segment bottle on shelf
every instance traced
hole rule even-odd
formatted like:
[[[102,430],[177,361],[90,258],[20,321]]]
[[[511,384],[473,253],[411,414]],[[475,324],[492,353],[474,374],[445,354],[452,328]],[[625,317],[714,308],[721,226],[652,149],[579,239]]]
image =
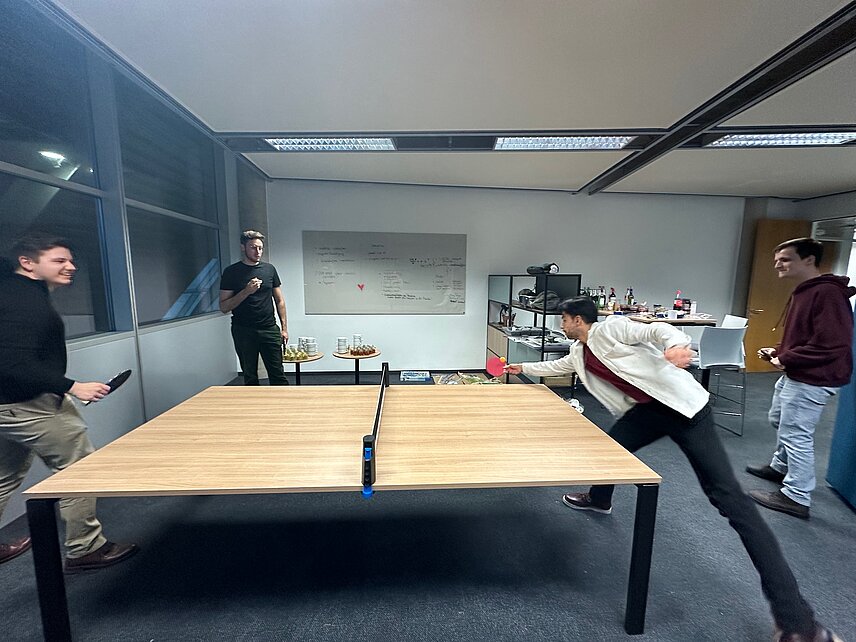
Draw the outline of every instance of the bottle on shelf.
[[[606,309],[606,295],[604,286],[600,285],[598,293],[598,309]]]
[[[635,304],[635,301],[632,287],[628,287],[626,295],[626,305],[631,306]]]
[[[683,310],[683,301],[681,295],[681,290],[677,290],[676,293],[673,305],[673,310]]]
[[[617,299],[614,288],[610,287],[610,292],[607,303],[607,310],[616,310],[616,305]]]

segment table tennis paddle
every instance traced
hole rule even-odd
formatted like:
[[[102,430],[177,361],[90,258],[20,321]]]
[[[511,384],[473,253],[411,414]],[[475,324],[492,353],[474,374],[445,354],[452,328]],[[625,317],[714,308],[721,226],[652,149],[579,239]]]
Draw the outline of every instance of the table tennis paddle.
[[[491,376],[496,377],[505,374],[505,369],[506,361],[505,357],[490,357],[487,362],[485,369]]]
[[[132,373],[132,369],[127,369],[117,374],[107,381],[105,383],[110,389],[107,394],[109,395],[123,384],[129,378]],[[90,401],[86,401],[82,404],[86,406],[93,402]]]

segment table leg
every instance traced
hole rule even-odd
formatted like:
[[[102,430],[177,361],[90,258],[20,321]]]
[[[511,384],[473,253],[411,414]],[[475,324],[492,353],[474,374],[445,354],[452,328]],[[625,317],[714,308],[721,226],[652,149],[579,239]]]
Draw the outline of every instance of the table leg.
[[[295,362],[295,377],[296,385],[300,385],[301,381],[300,374],[300,362]]]
[[[355,365],[355,385],[359,385],[360,381],[359,380],[359,369],[360,371],[359,359],[354,359]]]
[[[644,630],[656,514],[659,484],[637,484],[637,498],[627,595],[627,604],[625,618],[625,631],[630,635],[642,634]]]
[[[28,520],[31,537],[35,572],[44,639],[51,642],[68,642],[72,640],[60,549],[58,543],[58,531],[55,511],[56,499],[31,499],[26,502]]]
[[[710,368],[705,368],[701,370],[701,385],[705,390],[709,390],[709,386],[711,374]]]

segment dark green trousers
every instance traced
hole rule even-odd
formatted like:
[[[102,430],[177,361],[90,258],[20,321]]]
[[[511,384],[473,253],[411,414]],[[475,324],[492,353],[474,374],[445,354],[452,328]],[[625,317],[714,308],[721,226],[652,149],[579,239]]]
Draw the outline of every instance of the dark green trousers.
[[[236,352],[238,356],[245,385],[259,385],[258,370],[258,359],[260,354],[268,374],[270,385],[289,385],[283,371],[282,356],[282,341],[279,327],[275,325],[271,327],[261,328],[251,328],[233,324],[231,330]]]

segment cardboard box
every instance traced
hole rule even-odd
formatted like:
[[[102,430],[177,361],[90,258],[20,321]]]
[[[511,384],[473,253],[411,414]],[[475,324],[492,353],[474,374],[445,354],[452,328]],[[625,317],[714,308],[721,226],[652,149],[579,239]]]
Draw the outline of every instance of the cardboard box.
[[[447,384],[470,385],[487,384],[491,385],[496,384],[502,384],[501,380],[497,378],[491,379],[483,373],[449,373],[441,375],[433,375],[433,379],[435,383],[440,385]]]

